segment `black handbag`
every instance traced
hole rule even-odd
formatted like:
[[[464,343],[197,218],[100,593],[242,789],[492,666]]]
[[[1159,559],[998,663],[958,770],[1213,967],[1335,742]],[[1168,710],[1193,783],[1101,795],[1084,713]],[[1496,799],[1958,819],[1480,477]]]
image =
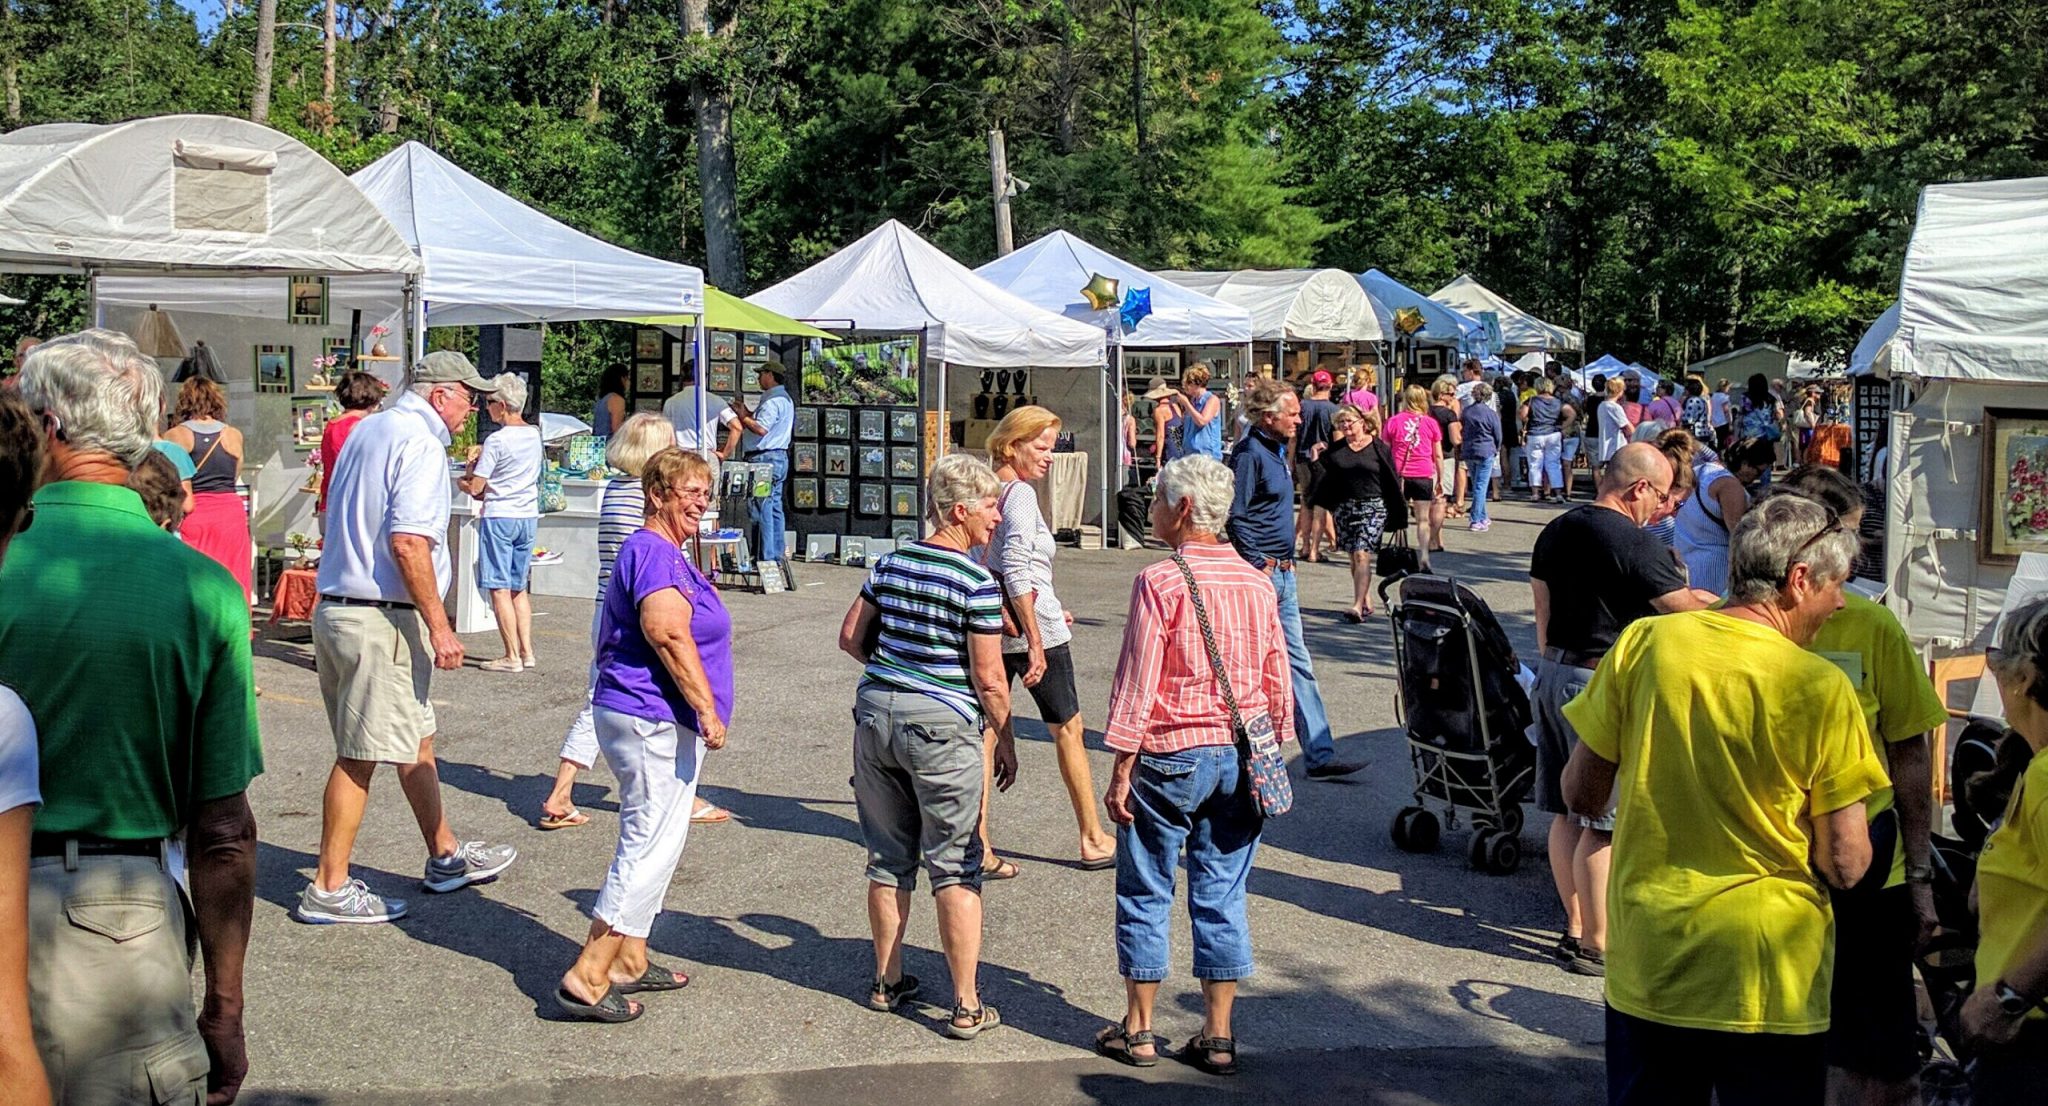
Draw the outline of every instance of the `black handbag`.
[[[1395,536],[1392,543],[1384,545],[1377,555],[1374,566],[1375,575],[1394,581],[1407,575],[1422,573],[1420,552],[1409,544],[1407,530],[1404,526]]]

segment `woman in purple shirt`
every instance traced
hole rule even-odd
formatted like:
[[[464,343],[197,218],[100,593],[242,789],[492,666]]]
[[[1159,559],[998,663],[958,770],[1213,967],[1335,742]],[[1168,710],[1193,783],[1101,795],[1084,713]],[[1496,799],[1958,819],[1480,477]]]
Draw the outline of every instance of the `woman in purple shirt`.
[[[618,553],[599,619],[596,689],[592,699],[597,742],[618,781],[620,841],[595,906],[586,945],[558,987],[557,1001],[572,1017],[609,1022],[632,1021],[644,1011],[628,994],[679,989],[688,977],[647,961],[647,937],[685,845],[703,754],[724,747],[733,701],[731,619],[710,582],[693,564],[685,548],[710,500],[715,472],[699,454],[671,447],[649,459],[641,477],[647,505],[646,526],[626,539]]]

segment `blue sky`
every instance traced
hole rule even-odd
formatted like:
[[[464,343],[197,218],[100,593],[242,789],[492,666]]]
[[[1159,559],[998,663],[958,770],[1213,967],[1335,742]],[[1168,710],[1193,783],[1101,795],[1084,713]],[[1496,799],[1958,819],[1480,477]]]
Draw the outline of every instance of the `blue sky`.
[[[219,0],[176,0],[178,6],[194,12],[200,31],[210,31],[220,22],[221,6]]]

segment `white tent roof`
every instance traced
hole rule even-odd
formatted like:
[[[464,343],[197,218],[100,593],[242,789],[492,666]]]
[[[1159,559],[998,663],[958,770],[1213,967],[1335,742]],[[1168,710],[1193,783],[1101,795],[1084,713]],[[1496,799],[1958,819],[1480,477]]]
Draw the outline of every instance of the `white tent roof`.
[[[151,272],[203,270],[325,274],[418,272],[419,264],[389,221],[327,160],[284,133],[242,120],[208,115],[171,115],[107,125],[68,123],[27,127],[0,136],[0,269],[23,272]]]
[[[1906,251],[1899,305],[1897,371],[1911,376],[1987,381],[2048,382],[2048,249],[2048,176],[2025,179],[1929,186],[1922,191],[1916,223]]]
[[[422,290],[429,326],[480,325],[702,312],[704,278],[700,269],[638,254],[577,231],[501,193],[420,144],[408,141],[351,178],[375,206],[383,211],[424,263]]]
[[[1413,307],[1420,311],[1425,325],[1414,336],[1427,343],[1483,350],[1485,342],[1485,330],[1480,322],[1429,298],[1376,269],[1369,269],[1356,277],[1372,302],[1383,333],[1391,336],[1396,332],[1393,316],[1398,309]]]
[[[858,330],[925,331],[928,355],[952,364],[981,368],[1101,366],[1106,363],[1106,338],[1101,327],[1080,323],[1043,309],[975,274],[897,221],[889,220],[862,238],[794,277],[746,298],[751,303],[821,326],[845,325]]]
[[[1654,373],[1639,365],[1623,361],[1611,354],[1604,354],[1599,358],[1586,365],[1579,372],[1580,379],[1589,381],[1594,375],[1613,377],[1619,375],[1633,378],[1645,385],[1654,385],[1661,379]]]
[[[1157,275],[1188,288],[1247,309],[1253,319],[1254,341],[1280,340],[1338,342],[1383,340],[1384,334],[1370,302],[1354,275],[1334,269],[1304,269],[1296,270],[1246,270],[1226,272],[1162,271]]]
[[[1468,274],[1463,274],[1438,290],[1430,297],[1476,320],[1483,311],[1497,313],[1505,347],[1512,348],[1577,351],[1583,349],[1583,336],[1580,332],[1536,318],[1479,283]]]
[[[1092,326],[1105,326],[1116,319],[1116,308],[1094,309],[1080,292],[1096,273],[1117,280],[1123,293],[1149,288],[1151,312],[1120,340],[1128,347],[1165,347],[1240,344],[1253,340],[1251,315],[1246,309],[1183,287],[1102,250],[1063,230],[1055,230],[1026,246],[978,268],[976,274],[1038,306]]]
[[[1899,328],[1900,305],[1896,302],[1879,315],[1852,351],[1848,366],[1848,374],[1852,376],[1876,374],[1890,375],[1893,356],[1892,341]]]

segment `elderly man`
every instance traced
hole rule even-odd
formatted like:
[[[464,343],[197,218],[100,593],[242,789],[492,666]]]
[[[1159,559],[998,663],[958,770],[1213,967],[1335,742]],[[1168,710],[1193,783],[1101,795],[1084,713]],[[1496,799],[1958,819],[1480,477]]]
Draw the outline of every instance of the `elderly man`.
[[[1545,526],[1534,546],[1530,570],[1536,639],[1541,656],[1532,704],[1538,729],[1536,803],[1553,816],[1547,844],[1553,877],[1567,917],[1557,953],[1572,972],[1598,976],[1604,971],[1608,859],[1612,821],[1604,816],[1578,820],[1568,811],[1560,787],[1561,775],[1577,738],[1561,707],[1585,688],[1600,660],[1627,625],[1652,614],[1698,609],[1716,598],[1690,589],[1673,552],[1641,528],[1671,508],[1674,472],[1668,459],[1648,442],[1622,448],[1603,474],[1595,500],[1558,516]]]
[[[743,430],[743,459],[749,462],[770,465],[771,485],[768,497],[749,499],[752,521],[759,531],[759,558],[779,563],[784,557],[784,486],[789,470],[789,448],[794,422],[794,406],[785,389],[786,371],[779,362],[769,362],[760,368],[757,380],[762,392],[757,409],[750,410],[742,401],[733,406]]]
[[[163,387],[157,367],[123,334],[94,329],[42,343],[27,357],[19,390],[47,436],[46,485],[36,494],[34,523],[13,542],[0,575],[0,680],[22,696],[39,730],[43,805],[35,818],[28,894],[30,1011],[55,1101],[74,1104],[233,1100],[248,1069],[242,1029],[242,982],[255,882],[255,822],[243,792],[261,770],[245,595],[226,570],[155,525],[126,481],[133,466],[151,454]],[[189,917],[205,967],[204,997],[196,1023],[191,994]]]
[[[1725,1106],[1823,1101],[1834,932],[1827,887],[1847,888],[1859,882],[1872,861],[1864,801],[1889,783],[1872,745],[1854,686],[1837,665],[1805,648],[1838,609],[1856,537],[1819,505],[1796,496],[1770,498],[1742,519],[1731,539],[1730,593],[1725,607],[1639,621],[1621,633],[1583,694],[1564,708],[1581,739],[1564,774],[1565,797],[1580,815],[1598,817],[1616,799],[1612,934],[1606,992],[1609,1102],[1614,1106],[1718,1102]]]
[[[1236,482],[1229,522],[1230,540],[1240,556],[1273,579],[1290,662],[1296,732],[1310,779],[1332,779],[1359,771],[1365,765],[1336,760],[1333,737],[1302,630],[1294,565],[1294,487],[1285,452],[1301,421],[1299,398],[1283,383],[1262,378],[1252,381],[1245,390],[1246,413],[1252,430],[1232,448],[1227,458]]]
[[[480,399],[495,392],[462,354],[442,350],[423,357],[387,409],[361,419],[338,460],[331,480],[312,634],[321,688],[338,755],[326,783],[318,869],[302,893],[295,915],[310,924],[391,922],[406,912],[405,902],[376,895],[348,874],[350,859],[376,765],[393,763],[429,850],[422,887],[437,894],[497,878],[517,857],[513,846],[457,841],[443,814],[434,749],[435,713],[428,697],[432,670],[458,668],[465,653],[441,603],[451,577],[445,541],[450,513],[451,479],[446,446]]]

